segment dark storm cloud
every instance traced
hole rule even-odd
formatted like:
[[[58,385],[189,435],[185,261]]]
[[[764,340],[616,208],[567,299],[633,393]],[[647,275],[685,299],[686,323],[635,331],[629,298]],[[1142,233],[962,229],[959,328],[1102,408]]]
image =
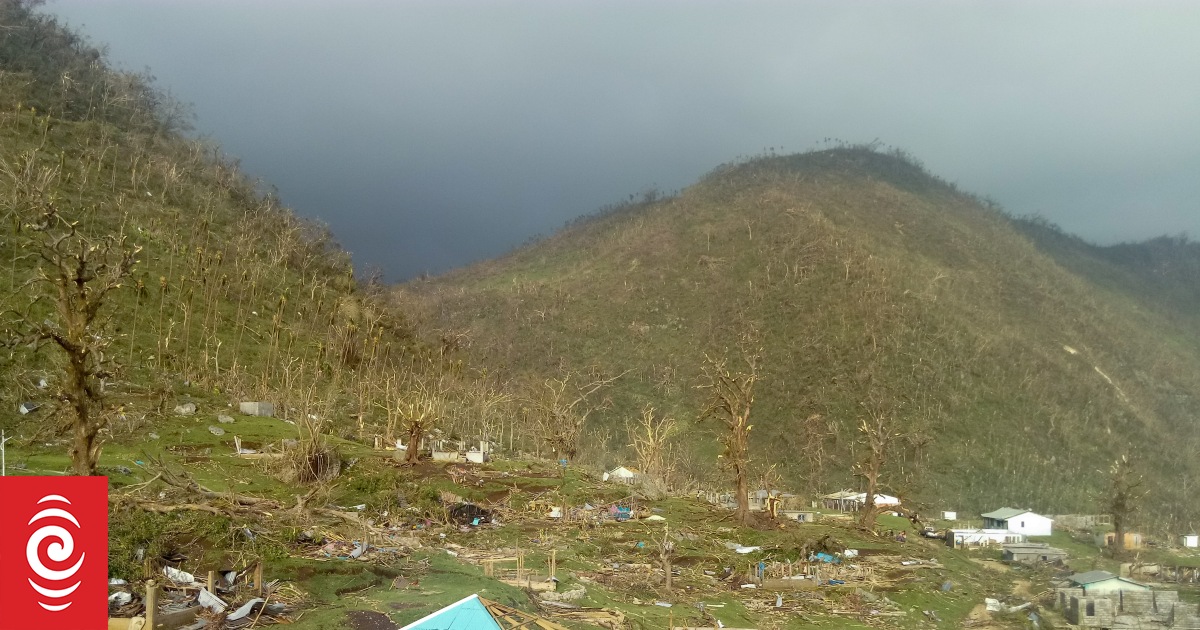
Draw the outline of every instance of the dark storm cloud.
[[[655,184],[667,190],[683,187],[721,162],[772,147],[803,151],[825,136],[855,141],[882,140],[919,156],[932,171],[1019,213],[1038,212],[1090,240],[1109,242],[1184,231],[1200,236],[1200,37],[1200,6],[1192,3],[900,2],[885,3],[549,2],[134,2],[58,0],[47,7],[111,48],[112,57],[127,68],[151,67],[161,84],[195,105],[199,125],[303,214],[326,220],[359,264],[380,265],[395,279],[496,255],[571,218]]]

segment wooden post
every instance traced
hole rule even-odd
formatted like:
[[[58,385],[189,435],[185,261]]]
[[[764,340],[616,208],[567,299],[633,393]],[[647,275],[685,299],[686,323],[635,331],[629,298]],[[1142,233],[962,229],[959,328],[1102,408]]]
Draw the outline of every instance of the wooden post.
[[[670,612],[669,610],[669,615],[668,630],[674,630],[673,611],[672,609]]]
[[[143,562],[143,575],[144,579],[151,579],[153,576],[151,570],[151,562],[149,556],[145,556]]]
[[[549,569],[550,573],[549,577],[554,578],[556,575],[556,549],[552,549],[551,552],[550,562]]]
[[[255,587],[259,597],[263,596],[265,591],[263,583],[263,564],[261,559],[256,566],[255,573]]]
[[[206,587],[209,592],[215,594],[215,587],[216,571],[210,570],[207,575]]]
[[[145,610],[145,616],[146,622],[145,627],[149,630],[154,630],[157,605],[157,585],[155,581],[151,579],[146,581]]]

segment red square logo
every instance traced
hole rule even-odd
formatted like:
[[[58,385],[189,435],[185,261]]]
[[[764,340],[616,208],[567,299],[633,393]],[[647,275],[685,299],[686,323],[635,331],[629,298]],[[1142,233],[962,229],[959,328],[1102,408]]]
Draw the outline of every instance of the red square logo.
[[[54,477],[4,476],[0,479],[0,608],[0,628],[36,628],[48,630],[87,630],[107,628],[108,518],[108,486],[106,477]]]

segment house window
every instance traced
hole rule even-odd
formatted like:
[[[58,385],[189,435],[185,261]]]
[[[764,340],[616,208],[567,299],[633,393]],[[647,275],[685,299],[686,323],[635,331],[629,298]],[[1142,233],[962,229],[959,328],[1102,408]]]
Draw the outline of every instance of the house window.
[[[1023,528],[1025,528],[1025,522],[1023,521],[1020,522],[1020,527]]]
[[[1086,609],[1085,614],[1088,616],[1095,616],[1095,603],[1092,601],[1088,601],[1086,605]]]

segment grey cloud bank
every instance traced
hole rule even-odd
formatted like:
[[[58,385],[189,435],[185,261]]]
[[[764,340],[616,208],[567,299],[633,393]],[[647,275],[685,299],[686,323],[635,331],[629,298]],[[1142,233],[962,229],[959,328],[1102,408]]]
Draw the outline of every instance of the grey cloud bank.
[[[198,130],[213,137],[251,173],[278,187],[285,202],[302,214],[325,220],[360,265],[379,266],[394,280],[499,254],[578,215],[656,184],[665,191],[684,187],[721,162],[772,147],[798,152],[829,136],[856,142],[877,139],[915,154],[934,172],[1019,214],[1037,212],[1090,240],[1103,243],[1185,232],[1200,236],[1200,20],[1197,3],[897,2],[291,2],[57,0],[46,7],[109,48],[116,63],[133,69],[149,66],[161,85],[195,106]]]

